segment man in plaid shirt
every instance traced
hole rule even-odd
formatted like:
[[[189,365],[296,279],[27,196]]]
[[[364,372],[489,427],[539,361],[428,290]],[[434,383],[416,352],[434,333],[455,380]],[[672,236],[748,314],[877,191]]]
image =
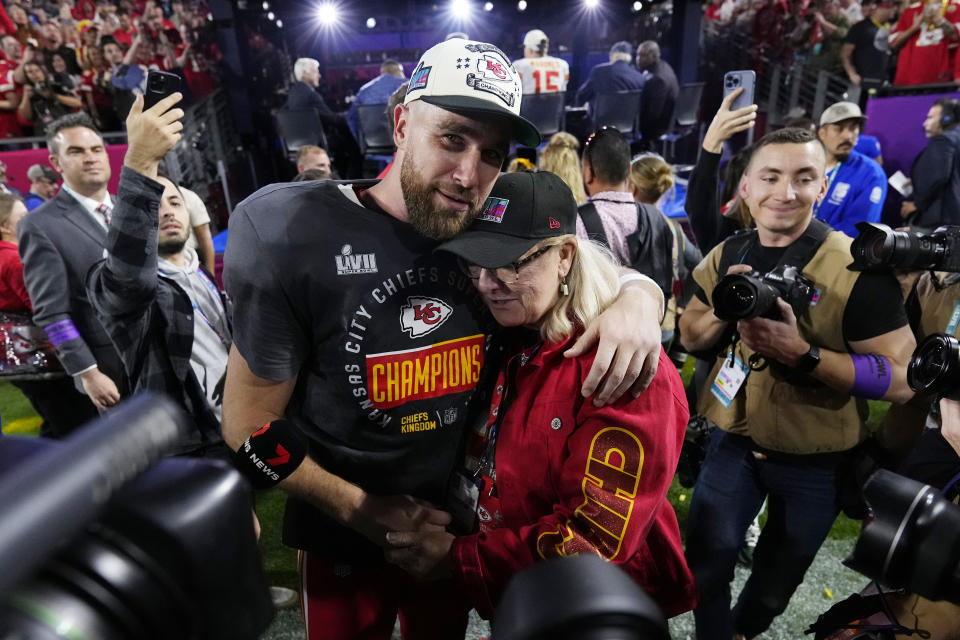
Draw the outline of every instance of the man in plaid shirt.
[[[120,354],[133,391],[150,390],[164,392],[178,400],[194,419],[196,429],[178,445],[177,454],[229,456],[220,434],[220,397],[230,342],[230,329],[225,305],[210,275],[203,273],[196,252],[185,245],[190,228],[189,215],[177,185],[157,173],[159,162],[181,137],[183,111],[175,106],[182,96],[177,92],[143,112],[143,96],[138,96],[127,119],[128,145],[107,240],[107,258],[93,267],[87,279],[88,295],[107,332]]]

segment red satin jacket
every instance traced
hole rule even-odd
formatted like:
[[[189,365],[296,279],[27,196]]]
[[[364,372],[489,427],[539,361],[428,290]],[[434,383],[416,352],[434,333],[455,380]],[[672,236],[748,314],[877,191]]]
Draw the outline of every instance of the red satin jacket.
[[[685,561],[677,519],[666,495],[675,472],[688,419],[688,409],[682,384],[674,366],[661,350],[658,372],[647,390],[635,399],[629,393],[611,406],[597,408],[579,393],[596,353],[568,360],[561,355],[575,340],[575,336],[560,344],[546,343],[523,365],[514,361],[503,386],[512,399],[497,431],[495,455],[496,498],[491,502],[484,486],[480,500],[481,532],[456,538],[451,551],[455,576],[482,617],[491,618],[510,576],[541,559],[592,552],[620,566],[637,581],[670,617],[692,609],[696,601],[695,583]],[[471,448],[478,458],[487,440],[484,427]]]

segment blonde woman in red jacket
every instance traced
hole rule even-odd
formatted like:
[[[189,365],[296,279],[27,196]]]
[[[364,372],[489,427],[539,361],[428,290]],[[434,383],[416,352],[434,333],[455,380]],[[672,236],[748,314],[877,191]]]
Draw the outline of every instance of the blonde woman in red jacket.
[[[612,256],[597,245],[577,241],[575,234],[577,207],[570,189],[552,172],[502,174],[473,227],[439,248],[454,253],[504,332],[506,352],[483,413],[467,446],[464,469],[452,480],[454,515],[468,535],[455,536],[445,530],[389,533],[387,559],[415,575],[429,579],[453,576],[469,604],[487,619],[492,616],[510,576],[543,558],[593,553],[623,568],[672,616],[691,609],[695,603],[694,581],[685,561],[676,516],[666,497],[678,460],[689,412],[677,372],[661,351],[660,366],[651,384],[638,398],[629,394],[609,406],[598,407],[579,393],[596,353],[575,357],[564,356],[588,322],[614,301],[618,288],[618,268]]]

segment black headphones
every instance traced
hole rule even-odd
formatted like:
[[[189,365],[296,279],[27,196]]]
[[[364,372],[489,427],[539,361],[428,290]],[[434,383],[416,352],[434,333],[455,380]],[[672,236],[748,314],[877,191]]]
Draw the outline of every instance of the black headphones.
[[[960,100],[952,99],[945,99],[940,101],[941,111],[941,117],[939,122],[941,130],[946,130],[960,123]]]

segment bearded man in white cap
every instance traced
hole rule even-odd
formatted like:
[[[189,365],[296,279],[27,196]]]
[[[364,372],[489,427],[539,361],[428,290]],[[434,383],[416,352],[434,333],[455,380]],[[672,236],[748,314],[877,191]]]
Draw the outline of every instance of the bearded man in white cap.
[[[470,412],[486,403],[470,399],[492,388],[480,380],[496,353],[490,317],[469,278],[454,259],[432,251],[440,242],[461,232],[480,214],[496,217],[504,208],[486,200],[507,156],[510,139],[536,147],[541,135],[520,113],[521,81],[508,59],[495,45],[453,38],[428,49],[412,72],[405,102],[393,111],[397,159],[383,180],[348,183],[317,181],[270,185],[244,200],[232,215],[230,244],[225,257],[225,284],[234,303],[234,342],[229,361],[223,413],[224,438],[247,464],[245,471],[257,487],[278,484],[290,493],[284,524],[284,543],[301,550],[302,597],[307,638],[389,638],[399,612],[404,638],[464,638],[466,616],[449,579],[421,582],[383,560],[388,532],[449,526],[451,508],[470,499],[449,478],[463,456],[459,446]],[[651,280],[625,273],[618,302],[586,330],[588,340],[573,346],[572,355],[598,348],[594,366],[581,391],[602,405],[629,391],[637,394],[651,380],[659,354],[660,293]]]

